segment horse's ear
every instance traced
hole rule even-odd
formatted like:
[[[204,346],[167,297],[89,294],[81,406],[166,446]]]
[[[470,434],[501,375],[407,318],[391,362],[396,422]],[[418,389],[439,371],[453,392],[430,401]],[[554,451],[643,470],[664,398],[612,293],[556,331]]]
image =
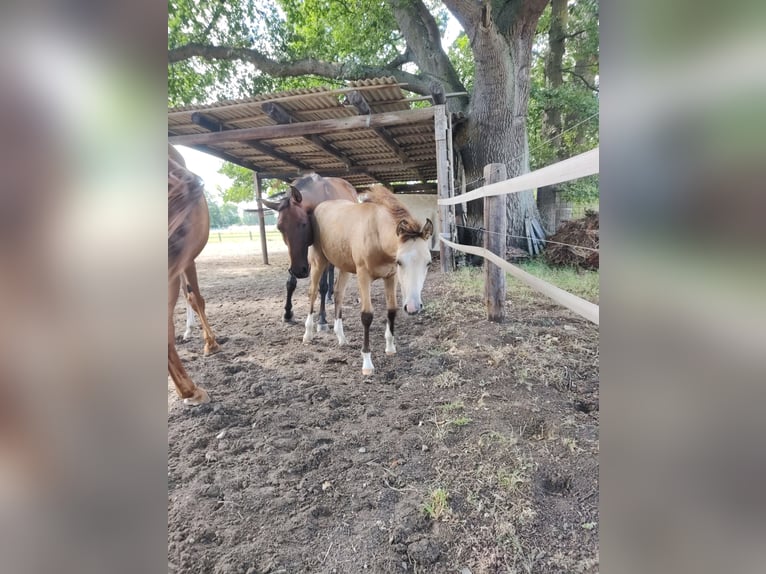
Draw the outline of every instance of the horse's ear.
[[[266,199],[262,199],[261,201],[263,205],[273,210],[278,211],[280,206],[280,202],[271,201]]]
[[[401,236],[404,235],[409,232],[409,228],[406,221],[405,220],[401,220],[398,224],[396,230],[396,231],[397,236]]]
[[[302,195],[298,189],[294,187],[291,187],[291,189],[292,197],[295,202],[299,204],[302,202]]]
[[[426,219],[426,221],[421,230],[421,236],[425,241],[432,235],[434,230],[432,221],[430,219]]]

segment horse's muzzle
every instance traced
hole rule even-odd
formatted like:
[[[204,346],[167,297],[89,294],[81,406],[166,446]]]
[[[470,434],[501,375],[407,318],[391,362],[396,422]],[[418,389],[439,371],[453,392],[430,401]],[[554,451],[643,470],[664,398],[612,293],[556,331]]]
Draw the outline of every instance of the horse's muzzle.
[[[309,277],[309,266],[302,266],[296,269],[292,268],[291,267],[290,271],[296,278],[301,279]]]
[[[423,306],[422,304],[418,304],[417,306],[410,307],[406,303],[403,308],[405,312],[409,315],[416,315],[422,310]]]

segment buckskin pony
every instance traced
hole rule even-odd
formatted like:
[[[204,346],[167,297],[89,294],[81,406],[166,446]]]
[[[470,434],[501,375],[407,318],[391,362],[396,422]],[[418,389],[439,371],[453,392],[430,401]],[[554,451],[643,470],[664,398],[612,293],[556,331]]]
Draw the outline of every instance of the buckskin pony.
[[[309,276],[308,248],[314,243],[314,231],[311,216],[316,207],[324,201],[341,199],[357,202],[357,190],[345,179],[330,177],[326,178],[314,173],[297,179],[292,183],[290,193],[279,201],[263,200],[264,205],[278,212],[277,226],[287,247],[290,260],[289,277],[286,284],[287,292],[284,320],[291,321],[293,317],[292,306],[292,297],[296,287],[298,278],[305,278]],[[326,295],[332,296],[334,268],[330,265],[326,271],[321,275],[319,288],[321,296],[319,324],[320,330],[327,330],[325,311]]]
[[[168,370],[179,396],[189,405],[196,405],[210,401],[207,392],[192,381],[180,361],[175,345],[175,333],[173,314],[182,280],[187,303],[198,315],[203,329],[205,342],[204,354],[208,355],[220,350],[205,313],[205,302],[200,293],[194,260],[206,245],[209,235],[209,214],[202,180],[186,168],[183,156],[169,144],[168,149],[168,339]]]
[[[335,333],[341,346],[347,343],[343,330],[342,315],[342,304],[349,275],[353,273],[357,275],[361,302],[361,319],[364,329],[362,374],[369,375],[374,372],[369,343],[369,331],[373,318],[371,298],[371,283],[378,279],[383,279],[388,313],[385,335],[387,354],[395,354],[394,322],[397,311],[396,283],[401,286],[404,312],[416,315],[422,308],[421,293],[431,258],[427,241],[433,232],[433,224],[428,218],[422,226],[388,188],[381,185],[373,185],[360,204],[344,200],[326,201],[317,206],[313,211],[314,241],[311,256],[311,283],[309,293],[310,309],[305,325],[304,342],[311,342],[314,332],[314,305],[321,274],[329,262],[339,270],[335,296]]]

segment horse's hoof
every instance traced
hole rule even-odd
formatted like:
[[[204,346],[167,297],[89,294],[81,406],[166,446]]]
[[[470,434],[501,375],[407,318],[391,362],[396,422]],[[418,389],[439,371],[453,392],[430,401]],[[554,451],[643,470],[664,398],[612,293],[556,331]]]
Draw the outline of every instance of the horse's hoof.
[[[325,332],[329,331],[329,325],[325,323],[326,324],[320,324],[322,323],[318,324],[317,331],[320,332]]]
[[[215,354],[221,351],[221,346],[216,343],[213,345],[208,345],[206,344],[204,348],[203,353],[204,356],[208,356],[214,354]]]
[[[391,356],[389,355],[394,355],[396,354],[396,350],[390,351],[386,350],[385,354]]]
[[[373,374],[374,370],[375,369],[367,369],[363,368],[362,371],[363,375],[365,376],[369,376]]]
[[[192,396],[187,398],[183,399],[184,404],[190,406],[195,406],[210,402],[209,394],[201,387],[197,387],[196,390]]]
[[[307,344],[311,342],[313,338],[311,335],[305,334],[304,333],[303,342],[305,344]]]
[[[284,322],[292,322],[293,320],[294,314],[291,312],[284,314],[283,319]]]

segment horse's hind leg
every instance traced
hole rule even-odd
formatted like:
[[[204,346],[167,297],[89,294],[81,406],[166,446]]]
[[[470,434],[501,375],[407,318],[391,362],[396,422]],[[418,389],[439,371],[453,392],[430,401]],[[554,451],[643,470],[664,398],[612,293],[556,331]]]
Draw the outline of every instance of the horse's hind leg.
[[[335,267],[331,263],[328,267],[328,289],[326,301],[329,305],[333,300],[334,292],[334,283]]]
[[[292,306],[292,297],[297,285],[297,278],[291,273],[289,273],[289,277],[286,283],[287,296],[286,299],[285,308],[284,306],[285,312],[283,318],[284,322],[291,322],[293,318]]]
[[[187,300],[198,316],[203,330],[203,334],[205,342],[204,351],[204,355],[209,355],[220,351],[220,347],[207,320],[205,312],[205,302],[200,292],[199,288],[195,263],[193,261],[184,269],[183,276],[185,280],[184,290]]]
[[[193,310],[187,298],[186,303],[186,328],[182,338],[183,341],[187,341],[190,340],[192,333],[192,327],[196,325],[195,315]]]
[[[168,371],[175,385],[177,394],[184,400],[185,404],[192,405],[196,405],[209,402],[209,397],[206,391],[200,387],[196,386],[187,373],[184,368],[177,353],[175,346],[175,331],[173,319],[173,314],[179,291],[180,283],[180,278],[178,277],[169,281],[168,302]]]
[[[371,299],[371,286],[372,280],[368,273],[363,269],[359,269],[357,274],[360,296],[362,305],[361,308],[361,319],[364,329],[364,336],[362,352],[363,362],[362,371],[363,375],[371,375],[374,371],[374,367],[371,358],[371,354],[369,342],[369,332],[373,317],[373,311]]]
[[[391,277],[384,279],[384,287],[387,306],[387,323],[385,335],[386,346],[385,350],[386,354],[396,354],[396,349],[394,339],[394,322],[397,312],[396,289],[396,274]]]
[[[318,332],[326,331],[329,329],[326,318],[326,297],[328,290],[328,282],[329,266],[324,271],[321,276],[319,285],[320,303],[319,320],[317,328]]]
[[[342,319],[342,306],[345,294],[347,284],[350,274],[340,270],[335,296],[335,314],[334,331],[338,339],[339,346],[347,345],[347,341],[344,333]]]

